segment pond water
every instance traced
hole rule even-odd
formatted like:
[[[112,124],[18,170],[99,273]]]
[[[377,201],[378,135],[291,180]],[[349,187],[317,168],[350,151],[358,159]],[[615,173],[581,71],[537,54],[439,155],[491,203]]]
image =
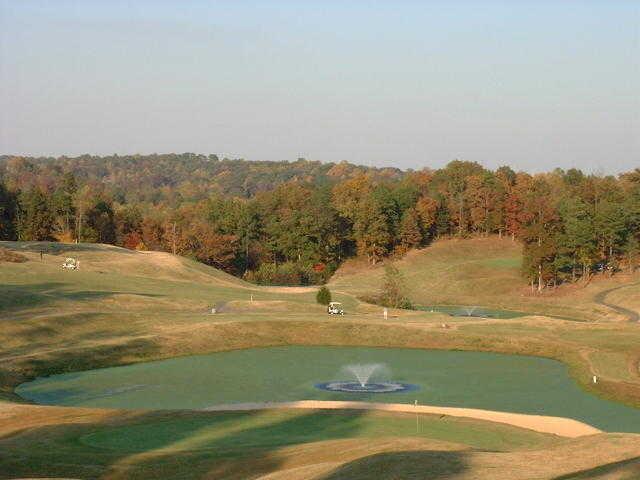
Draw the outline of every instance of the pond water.
[[[575,418],[607,431],[640,432],[640,410],[598,398],[581,390],[568,375],[567,367],[562,363],[544,358],[476,352],[442,351],[410,349],[344,347],[313,347],[292,346],[241,350],[180,358],[52,376],[20,385],[16,390],[19,395],[42,404],[115,408],[172,409],[198,409],[222,403],[308,400],[352,400],[394,403],[412,403],[416,400],[421,404],[484,409]],[[388,393],[348,392],[321,390],[316,385],[336,381],[357,381],[346,366],[379,364],[370,381],[390,381],[410,384],[416,388]]]
[[[447,314],[456,317],[485,318],[510,319],[517,318],[529,315],[528,313],[509,310],[490,308],[485,307],[467,306],[437,305],[431,305],[429,306],[416,306],[415,309],[431,312],[435,312]]]

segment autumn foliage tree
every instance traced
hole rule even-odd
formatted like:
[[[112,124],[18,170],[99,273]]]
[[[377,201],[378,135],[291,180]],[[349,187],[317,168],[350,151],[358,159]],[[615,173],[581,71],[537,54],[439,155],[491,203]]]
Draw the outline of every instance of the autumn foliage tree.
[[[523,274],[537,292],[564,282],[587,282],[595,273],[633,271],[640,261],[640,168],[617,176],[588,175],[577,169],[559,170],[533,176],[504,166],[493,171],[473,162],[454,160],[443,168],[403,172],[399,169],[356,166],[345,162],[329,164],[301,159],[294,162],[250,162],[186,153],[180,154],[133,156],[36,158],[0,156],[0,239],[103,242],[135,249],[161,250],[191,257],[252,281],[268,284],[323,284],[347,257],[361,256],[371,264],[424,247],[437,238],[506,235],[523,243]]]
[[[530,189],[525,196],[523,203],[521,238],[524,244],[523,259],[523,270],[527,278],[533,283],[537,283],[537,289],[540,293],[546,284],[554,275],[553,263],[557,249],[556,248],[555,236],[558,223],[558,217],[550,187],[543,177],[536,177],[533,181]]]

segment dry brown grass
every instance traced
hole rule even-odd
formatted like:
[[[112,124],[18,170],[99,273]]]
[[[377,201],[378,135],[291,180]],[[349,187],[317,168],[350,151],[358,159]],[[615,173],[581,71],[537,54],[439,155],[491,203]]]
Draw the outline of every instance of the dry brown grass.
[[[615,290],[607,295],[606,300],[610,302],[635,311],[640,313],[640,288],[636,284]]]
[[[6,248],[0,247],[0,262],[21,263],[27,262],[29,260],[26,256]]]

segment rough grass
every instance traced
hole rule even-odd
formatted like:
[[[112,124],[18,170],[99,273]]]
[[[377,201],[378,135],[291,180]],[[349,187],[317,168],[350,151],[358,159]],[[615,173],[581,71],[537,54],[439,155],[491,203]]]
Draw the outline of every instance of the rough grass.
[[[624,353],[612,351],[596,351],[589,356],[589,359],[596,375],[602,376],[603,374],[612,379],[630,382],[634,382],[637,378],[633,373],[633,365],[630,364],[629,359]]]
[[[607,300],[611,302],[640,312],[640,289],[636,284],[615,290],[607,295]]]

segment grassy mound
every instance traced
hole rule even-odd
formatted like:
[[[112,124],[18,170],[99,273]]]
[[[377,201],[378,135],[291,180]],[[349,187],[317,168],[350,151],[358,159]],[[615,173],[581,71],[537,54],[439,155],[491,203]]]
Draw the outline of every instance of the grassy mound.
[[[280,319],[303,309],[311,314],[324,315],[324,308],[314,302],[314,291],[302,289],[283,290],[255,286],[218,270],[188,259],[160,252],[137,252],[106,245],[88,244],[63,244],[43,242],[2,242],[2,247],[11,253],[25,257],[25,263],[0,263],[0,319],[3,328],[0,334],[0,357],[4,360],[0,372],[0,387],[8,388],[14,372],[27,371],[40,374],[98,367],[103,363],[120,363],[157,353],[161,337],[171,339],[173,330],[192,330],[220,322],[253,320],[257,317],[265,320]],[[80,263],[79,270],[69,271],[61,268],[66,257],[76,258]],[[218,314],[209,314],[215,304]]]

